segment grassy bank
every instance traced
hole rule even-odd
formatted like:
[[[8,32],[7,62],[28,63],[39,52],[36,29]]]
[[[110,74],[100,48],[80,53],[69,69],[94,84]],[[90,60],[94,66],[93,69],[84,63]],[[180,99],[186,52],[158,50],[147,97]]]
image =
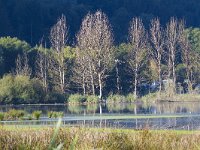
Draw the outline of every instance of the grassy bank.
[[[133,130],[106,129],[99,129],[77,128],[60,128],[54,144],[56,145],[63,144],[63,149],[79,149],[83,150],[87,149],[91,149],[122,150],[129,150],[133,149],[148,150],[158,150],[181,149],[179,150],[186,149],[195,150],[199,148],[198,143],[200,143],[200,132],[188,131],[157,131],[141,130],[137,131]],[[11,149],[35,149],[46,150],[49,146],[54,133],[54,128],[46,128],[48,127],[41,128],[19,127],[10,127],[0,126],[0,149],[8,150]]]
[[[144,96],[143,96],[138,100],[145,102],[153,102],[157,101],[162,102],[177,102],[181,101],[179,102],[195,101],[200,101],[200,94],[177,94],[169,96],[167,93],[161,93],[160,95],[157,93],[151,93],[149,94],[148,94]]]

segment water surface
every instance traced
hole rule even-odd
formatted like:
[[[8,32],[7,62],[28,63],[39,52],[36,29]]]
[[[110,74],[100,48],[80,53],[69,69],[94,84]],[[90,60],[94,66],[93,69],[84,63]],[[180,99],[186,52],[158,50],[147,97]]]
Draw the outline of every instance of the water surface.
[[[80,105],[15,105],[7,106],[9,105],[0,106],[0,112],[5,112],[11,109],[25,110],[26,112],[31,113],[36,110],[42,111],[42,116],[39,121],[20,121],[0,122],[4,124],[39,125],[49,125],[56,124],[57,119],[49,119],[47,115],[48,111],[59,111],[64,112],[63,125],[67,125],[71,126],[80,125],[92,127],[103,127],[126,128],[141,129],[145,128],[154,129],[174,129],[195,130],[200,128],[200,102],[173,102],[167,103],[140,104],[126,103],[114,104]],[[143,118],[146,116],[152,116],[148,118]]]

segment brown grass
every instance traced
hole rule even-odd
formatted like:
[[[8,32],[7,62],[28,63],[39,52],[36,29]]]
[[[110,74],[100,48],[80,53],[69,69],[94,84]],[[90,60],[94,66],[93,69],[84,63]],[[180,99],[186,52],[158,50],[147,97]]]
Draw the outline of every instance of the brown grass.
[[[200,142],[200,133],[186,133],[184,132],[180,134],[173,132],[168,131],[164,132],[144,130],[139,131],[129,130],[102,129],[75,128],[60,128],[59,133],[56,139],[56,145],[63,144],[63,149],[72,149],[71,145],[74,143],[74,149],[83,150],[91,149],[120,150],[133,150],[131,149],[145,150],[195,150],[199,148],[198,145]],[[43,128],[18,128],[16,127],[12,128],[4,127],[0,127],[0,150],[7,150],[14,149],[18,150],[22,149],[29,150],[36,149],[41,150],[47,150],[54,132],[54,129],[49,127]],[[74,142],[75,138],[78,140]]]

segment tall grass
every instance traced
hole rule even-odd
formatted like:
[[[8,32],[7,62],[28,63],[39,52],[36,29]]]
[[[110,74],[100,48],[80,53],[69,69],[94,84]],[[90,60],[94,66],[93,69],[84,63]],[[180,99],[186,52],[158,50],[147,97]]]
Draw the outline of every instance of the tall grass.
[[[107,98],[107,103],[117,103],[126,102],[126,97],[122,95],[114,94],[116,95],[109,95]]]
[[[53,128],[29,128],[31,127],[26,128],[16,127],[12,128],[8,128],[4,126],[0,126],[0,149],[6,150],[15,149],[22,149],[26,150],[35,149],[45,150],[49,148],[49,147],[54,148],[56,147],[59,148],[59,146],[66,150],[73,149],[81,150],[90,149],[120,150],[130,150],[134,149],[143,150],[167,150],[171,149],[186,150],[197,150],[200,142],[200,132],[194,133],[190,132],[186,133],[178,133],[170,131],[155,131],[143,130],[139,131],[129,130],[100,129],[76,128],[58,128],[56,132]]]
[[[67,101],[68,103],[73,104],[80,104],[85,102],[87,98],[85,98],[87,97],[79,94],[72,94],[74,95],[70,95]]]

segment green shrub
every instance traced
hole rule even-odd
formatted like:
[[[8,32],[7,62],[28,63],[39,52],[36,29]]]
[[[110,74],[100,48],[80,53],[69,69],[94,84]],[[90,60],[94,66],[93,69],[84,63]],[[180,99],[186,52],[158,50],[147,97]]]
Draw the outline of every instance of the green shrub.
[[[136,99],[135,95],[130,93],[130,95],[129,93],[126,97],[126,101],[129,102],[134,102]]]
[[[158,93],[150,93],[142,97],[141,98],[142,101],[155,101],[157,99]]]
[[[0,79],[0,103],[5,104],[13,104],[32,103],[37,103],[43,99],[44,97],[44,93],[41,82],[39,80],[33,79],[28,78],[30,77],[19,75],[17,76],[7,75]]]
[[[32,120],[32,115],[28,114],[27,116],[27,120]]]
[[[126,100],[125,96],[116,94],[117,95],[112,95],[108,96],[107,101],[107,103],[116,103],[125,102]]]
[[[48,117],[50,118],[54,118],[63,117],[64,115],[64,113],[62,112],[51,111],[49,112],[48,113]]]
[[[62,112],[54,112],[53,114],[53,118],[63,117],[64,115],[64,113]]]
[[[53,111],[48,111],[48,115],[47,113],[48,117],[48,118],[52,118],[53,114]]]
[[[19,119],[23,117],[24,117],[25,113],[25,111],[21,110],[12,109],[10,110],[6,113],[6,117],[8,120]]]
[[[86,101],[88,103],[98,103],[99,101],[99,97],[94,95],[88,95]]]
[[[0,78],[0,103],[7,104],[13,103],[12,102],[12,100],[14,96],[14,91],[13,86],[14,80],[13,76],[9,75],[6,75],[8,76],[4,76],[1,80]]]
[[[34,111],[32,114],[35,119],[38,120],[39,120],[40,117],[42,113],[42,111]]]
[[[2,112],[0,112],[0,121],[3,121],[5,116],[6,115]]]
[[[81,103],[85,102],[87,98],[85,98],[87,97],[79,94],[72,94],[74,95],[70,95],[68,99],[68,103]]]

